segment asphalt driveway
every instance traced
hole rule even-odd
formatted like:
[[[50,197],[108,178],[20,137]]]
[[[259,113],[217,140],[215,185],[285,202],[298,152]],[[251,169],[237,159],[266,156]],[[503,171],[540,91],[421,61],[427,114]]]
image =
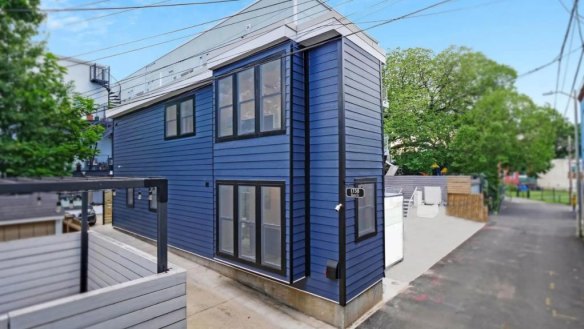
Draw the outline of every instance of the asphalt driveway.
[[[584,243],[575,237],[575,222],[569,207],[515,199],[505,203],[499,216],[492,217],[489,224],[413,282],[408,289],[390,301],[363,323],[360,328],[520,328],[584,328]]]

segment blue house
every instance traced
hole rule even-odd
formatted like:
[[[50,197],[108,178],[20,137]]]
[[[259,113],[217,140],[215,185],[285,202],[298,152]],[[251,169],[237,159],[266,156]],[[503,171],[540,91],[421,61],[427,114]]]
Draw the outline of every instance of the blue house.
[[[384,272],[383,193],[383,153],[381,76],[384,54],[375,41],[334,10],[319,1],[291,2],[268,7],[276,1],[259,1],[120,82],[123,103],[108,115],[114,118],[113,150],[115,176],[163,176],[169,179],[168,228],[170,245],[176,250],[279,299],[284,303],[337,326],[346,327],[381,299]],[[116,191],[113,223],[116,228],[147,238],[155,238],[156,213],[155,190]],[[347,188],[362,187],[363,198],[347,196]],[[257,16],[277,10],[283,11],[280,15]],[[232,31],[236,25],[244,32],[242,37]],[[227,42],[226,29],[235,41]]]

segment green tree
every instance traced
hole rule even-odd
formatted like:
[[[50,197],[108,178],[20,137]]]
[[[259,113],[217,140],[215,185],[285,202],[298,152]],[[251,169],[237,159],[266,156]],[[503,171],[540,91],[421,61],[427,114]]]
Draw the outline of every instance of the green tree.
[[[5,0],[0,3],[0,176],[41,176],[66,175],[70,173],[72,163],[76,158],[83,160],[91,158],[96,152],[91,146],[99,140],[103,131],[102,127],[90,124],[83,118],[94,110],[92,101],[74,94],[71,86],[63,82],[65,69],[59,66],[56,57],[46,51],[44,42],[33,41],[39,25],[45,17],[38,11],[39,0]]]
[[[485,175],[489,183],[489,195],[493,197],[491,207],[498,209],[498,199],[501,169],[524,172],[532,176],[550,169],[551,164],[550,160],[554,158],[555,152],[555,142],[557,134],[555,118],[557,113],[553,108],[536,106],[529,97],[508,89],[499,89],[486,94],[476,103],[474,107],[462,116],[460,128],[456,132],[451,144],[452,170],[457,173],[464,174],[472,174],[481,173]]]
[[[389,106],[385,111],[385,130],[390,139],[392,156],[405,171],[410,173],[429,172],[433,163],[447,164],[451,162],[450,144],[460,124],[461,115],[468,111],[487,92],[501,88],[511,88],[516,77],[516,72],[510,67],[496,63],[480,53],[465,48],[451,47],[436,55],[428,49],[416,48],[392,51],[388,56],[384,78]]]

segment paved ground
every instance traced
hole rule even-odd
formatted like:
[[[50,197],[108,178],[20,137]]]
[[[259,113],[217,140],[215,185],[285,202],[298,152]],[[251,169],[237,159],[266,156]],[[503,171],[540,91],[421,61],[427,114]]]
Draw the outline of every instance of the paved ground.
[[[416,212],[412,211],[404,223],[404,257],[403,261],[386,270],[386,276],[383,281],[383,301],[387,302],[408,288],[412,282],[427,271],[435,264],[482,228],[486,224],[445,215],[445,209],[441,208],[438,216],[431,218],[423,218],[415,216]],[[371,310],[351,327],[359,326],[365,319],[382,307],[383,303]]]
[[[416,217],[413,211],[405,221],[404,226],[404,261],[390,268],[387,272],[387,276],[394,280],[402,282],[411,282],[429,269],[436,263],[465,241],[479,230],[484,227],[484,223],[475,222],[445,215],[442,207],[439,214],[436,218],[426,218]]]
[[[412,283],[410,288],[386,304],[362,324],[361,328],[477,328],[584,328],[584,243],[575,238],[575,222],[568,207],[518,199],[505,203],[500,216],[493,217],[488,225]]]
[[[325,323],[303,314],[279,303],[275,300],[245,286],[214,271],[175,254],[169,252],[169,262],[187,270],[187,322],[188,328],[242,328],[258,329],[287,328],[333,328]],[[115,230],[109,225],[92,227],[92,229],[153,255],[157,254],[155,246]]]

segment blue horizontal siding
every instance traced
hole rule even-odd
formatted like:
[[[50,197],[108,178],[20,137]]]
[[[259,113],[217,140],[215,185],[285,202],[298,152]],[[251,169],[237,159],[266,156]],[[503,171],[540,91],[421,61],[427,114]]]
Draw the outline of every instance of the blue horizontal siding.
[[[376,219],[377,235],[359,242],[355,242],[355,211],[356,203],[355,199],[347,198],[346,203],[346,262],[347,278],[346,282],[347,300],[352,299],[383,277],[384,273],[383,238],[383,209],[382,172],[383,164],[380,86],[380,68],[379,61],[350,41],[345,40],[343,47],[344,100],[346,144],[346,178],[347,184],[352,184],[357,178],[373,178],[377,180],[376,189],[377,195],[376,204],[377,208]]]
[[[164,140],[164,104],[155,105],[149,108],[114,119],[114,167],[116,176],[158,176],[167,177],[169,184],[168,223],[168,237],[170,245],[207,257],[213,257],[214,226],[213,207],[212,136],[212,87],[208,86],[185,95],[194,97],[196,124],[196,136],[169,140]],[[135,208],[126,207],[126,190],[118,191],[114,201],[114,225],[150,238],[156,238],[156,214],[148,210],[148,190],[142,189],[143,200],[137,200],[138,189],[135,194]],[[205,183],[211,185],[206,188]]]
[[[334,41],[308,51],[285,58],[285,134],[215,143],[215,114],[213,102],[213,87],[209,86],[184,94],[195,96],[196,136],[164,141],[164,103],[115,119],[114,142],[115,174],[119,176],[163,176],[169,178],[169,243],[174,246],[207,257],[215,256],[215,184],[217,180],[281,181],[285,183],[286,274],[279,276],[245,265],[238,265],[285,281],[302,279],[309,264],[310,272],[299,288],[334,301],[339,301],[339,281],[325,278],[327,260],[339,260],[339,214],[333,209],[339,202],[339,109],[344,105],[346,134],[346,179],[349,184],[358,177],[378,177],[378,235],[356,244],[354,240],[354,204],[348,200],[345,208],[347,221],[346,235],[347,299],[352,298],[383,276],[381,165],[381,134],[378,61],[350,42],[343,45],[344,104],[340,104],[341,62],[340,41]],[[135,200],[135,208],[125,207],[125,191],[118,191],[114,204],[114,225],[154,239],[156,232],[155,213],[148,211],[147,191],[143,190],[143,200]],[[286,42],[214,71],[216,77],[258,61],[298,49],[296,45]],[[310,139],[305,136],[305,110],[309,110]],[[305,186],[305,169],[309,165],[311,186]],[[305,154],[307,143],[310,148],[310,163]],[[310,236],[309,251],[305,249],[307,236]],[[306,199],[310,199],[310,209],[305,209]],[[305,226],[308,211],[310,227]],[[309,66],[305,78],[305,59]],[[309,252],[310,264],[305,263]],[[305,100],[305,87],[309,94]]]
[[[326,278],[325,273],[327,260],[339,261],[338,213],[333,209],[339,202],[338,188],[339,172],[338,120],[339,108],[339,67],[340,59],[338,49],[338,40],[315,48],[305,53],[308,61],[308,86],[309,96],[308,103],[310,134],[310,188],[307,192],[310,198],[310,274],[305,283],[305,287],[308,291],[335,301],[339,301],[339,281]]]
[[[304,53],[296,53],[291,57],[292,101],[292,157],[293,161],[292,165],[293,189],[292,236],[292,281],[295,281],[305,276],[306,268],[306,227],[305,223],[306,215],[305,209],[306,201],[306,192],[305,177],[306,161],[305,152],[306,148],[305,127],[305,90],[304,57]],[[291,50],[296,51],[300,48],[295,44]]]

